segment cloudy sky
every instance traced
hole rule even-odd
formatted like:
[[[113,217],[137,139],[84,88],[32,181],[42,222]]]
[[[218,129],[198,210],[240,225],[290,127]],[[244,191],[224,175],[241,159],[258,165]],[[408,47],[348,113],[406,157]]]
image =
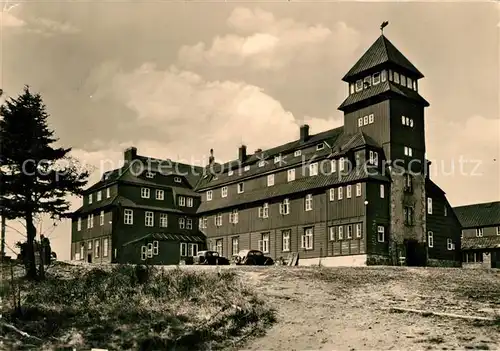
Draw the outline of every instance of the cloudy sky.
[[[380,34],[379,24],[386,19],[390,22],[384,33],[426,76],[419,84],[420,92],[432,105],[426,110],[427,157],[435,162],[433,178],[445,191],[452,205],[500,200],[499,41],[499,6],[493,2],[364,2],[233,2],[183,2],[171,3],[149,2],[24,2],[2,12],[1,86],[7,95],[16,96],[27,83],[43,97],[51,115],[50,122],[63,144],[74,148],[74,154],[84,162],[97,167],[91,181],[98,179],[102,170],[107,170],[120,161],[124,147],[135,145],[142,155],[202,163],[212,147],[219,162],[235,158],[239,144],[245,143],[251,151],[276,145],[298,137],[298,125],[307,122],[314,134],[343,124],[343,114],[336,109],[347,95],[347,86],[340,79]],[[60,223],[50,235],[59,258],[69,258],[70,228],[68,223]],[[10,247],[20,236],[9,227],[7,241]],[[459,158],[471,161],[460,171]],[[42,231],[49,230],[51,223],[43,222]],[[81,200],[75,200],[74,209],[80,205]]]

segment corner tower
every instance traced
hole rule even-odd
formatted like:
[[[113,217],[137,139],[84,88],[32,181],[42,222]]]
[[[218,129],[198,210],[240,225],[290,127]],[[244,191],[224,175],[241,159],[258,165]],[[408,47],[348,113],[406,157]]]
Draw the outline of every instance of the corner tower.
[[[408,264],[426,264],[422,261],[426,256],[426,241],[425,216],[426,206],[425,183],[425,143],[424,108],[430,105],[418,92],[419,80],[424,77],[422,73],[382,34],[361,57],[342,79],[348,86],[349,95],[339,107],[344,113],[344,133],[351,134],[362,131],[378,143],[384,149],[385,171],[391,176],[390,203],[389,214],[390,220],[388,253],[394,263],[405,256]]]

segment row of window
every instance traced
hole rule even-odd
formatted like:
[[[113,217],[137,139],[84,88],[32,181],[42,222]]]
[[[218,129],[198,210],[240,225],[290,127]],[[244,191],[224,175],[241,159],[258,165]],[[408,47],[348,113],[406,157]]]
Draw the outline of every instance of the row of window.
[[[434,234],[432,231],[428,231],[428,246],[429,248],[433,248],[434,246]],[[455,244],[452,239],[447,239],[447,250],[452,251],[450,250],[455,250]]]
[[[347,239],[353,239],[353,230],[355,233],[355,237],[358,239],[362,237],[362,223],[353,224],[334,226],[329,226],[329,237],[330,241],[342,240]],[[345,237],[343,236],[345,232]]]
[[[361,127],[365,125],[372,124],[374,123],[374,114],[369,114],[369,115],[362,117],[358,118],[358,127]]]
[[[392,70],[382,70],[381,72],[377,72],[373,74],[362,79],[357,80],[355,83],[350,83],[349,88],[350,95],[351,94],[370,88],[373,85],[377,85],[383,82],[387,81],[387,78],[395,83],[406,87],[415,91],[418,91],[417,81],[411,78],[397,72],[393,72]]]
[[[330,173],[335,173],[337,170],[337,161],[338,165],[339,172],[343,172],[345,169],[347,159],[343,157],[338,160],[329,160],[330,166]],[[317,176],[319,173],[319,162],[314,162],[316,163],[309,164],[308,171],[309,169],[309,176]],[[378,166],[378,152],[374,151],[369,151],[369,163]],[[296,178],[296,169],[288,169],[287,172],[287,182],[293,182]],[[267,186],[270,187],[275,185],[275,174],[268,174],[267,177]],[[221,189],[221,197],[225,199],[228,195],[228,186],[223,186]],[[237,187],[237,193],[240,194],[244,193],[244,182],[241,182],[236,185]],[[213,190],[208,190],[206,193],[206,201],[213,201]],[[356,154],[356,165],[358,166],[360,163],[360,158],[359,154]],[[323,161],[321,165],[324,165]]]
[[[98,202],[102,200],[102,192],[100,189],[96,194],[96,201]],[[88,195],[88,203],[89,205],[92,204],[93,200],[93,195],[92,193]],[[106,188],[105,190],[106,194],[106,198],[110,198],[111,194],[110,193],[110,188]]]
[[[405,116],[402,116],[402,124],[406,126],[408,126],[412,128],[413,128],[414,124],[413,123],[413,119]]]
[[[188,218],[180,217],[178,220],[179,229],[192,229],[193,227],[192,219]],[[145,227],[154,227],[154,212],[150,211],[145,211]],[[124,209],[124,224],[133,225],[133,209]],[[159,225],[162,229],[168,227],[168,214],[164,213],[159,213]]]
[[[94,226],[94,214],[89,214],[87,218],[87,229],[93,228]],[[102,226],[104,225],[104,216],[105,212],[104,211],[100,211],[99,220],[99,225]],[[82,228],[82,218],[78,218],[77,223],[77,231],[80,231]]]
[[[484,233],[484,228],[476,228],[476,237],[483,237]],[[500,236],[500,226],[497,226],[496,229],[496,235]],[[462,238],[463,236],[463,230],[462,232]]]
[[[178,202],[179,206],[184,207],[193,207],[193,205],[194,201],[192,197],[178,196]],[[148,188],[141,188],[141,198],[149,199],[151,194],[151,190]],[[155,189],[155,195],[156,200],[164,200],[164,190],[159,189]]]
[[[145,174],[146,178],[152,179],[154,178],[156,174],[155,172],[147,171]],[[174,182],[178,183],[182,183],[182,181],[181,177],[176,177],[178,176],[174,177]]]
[[[101,238],[87,241],[87,255],[93,253],[93,258],[99,258],[101,253],[100,248],[100,244]],[[85,243],[82,242],[80,246],[79,252],[75,252],[75,260],[85,260]],[[103,246],[102,255],[104,257],[108,257],[109,249],[109,238],[103,238],[102,241]]]

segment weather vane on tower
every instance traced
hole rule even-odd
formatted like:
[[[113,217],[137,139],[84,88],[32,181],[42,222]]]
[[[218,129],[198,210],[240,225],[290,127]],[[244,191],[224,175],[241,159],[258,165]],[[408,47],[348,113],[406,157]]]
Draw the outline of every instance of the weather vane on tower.
[[[380,29],[383,35],[383,32],[384,28],[390,23],[387,21],[385,21],[381,24]]]

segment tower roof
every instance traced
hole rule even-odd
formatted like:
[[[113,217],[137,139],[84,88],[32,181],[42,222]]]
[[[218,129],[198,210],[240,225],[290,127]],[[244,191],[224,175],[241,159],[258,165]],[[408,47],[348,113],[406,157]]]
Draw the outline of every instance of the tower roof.
[[[391,64],[402,68],[414,74],[418,80],[418,78],[423,78],[424,76],[396,47],[382,34],[371,46],[356,63],[343,78],[342,80],[347,82],[352,78],[362,74],[364,72],[382,64]]]

